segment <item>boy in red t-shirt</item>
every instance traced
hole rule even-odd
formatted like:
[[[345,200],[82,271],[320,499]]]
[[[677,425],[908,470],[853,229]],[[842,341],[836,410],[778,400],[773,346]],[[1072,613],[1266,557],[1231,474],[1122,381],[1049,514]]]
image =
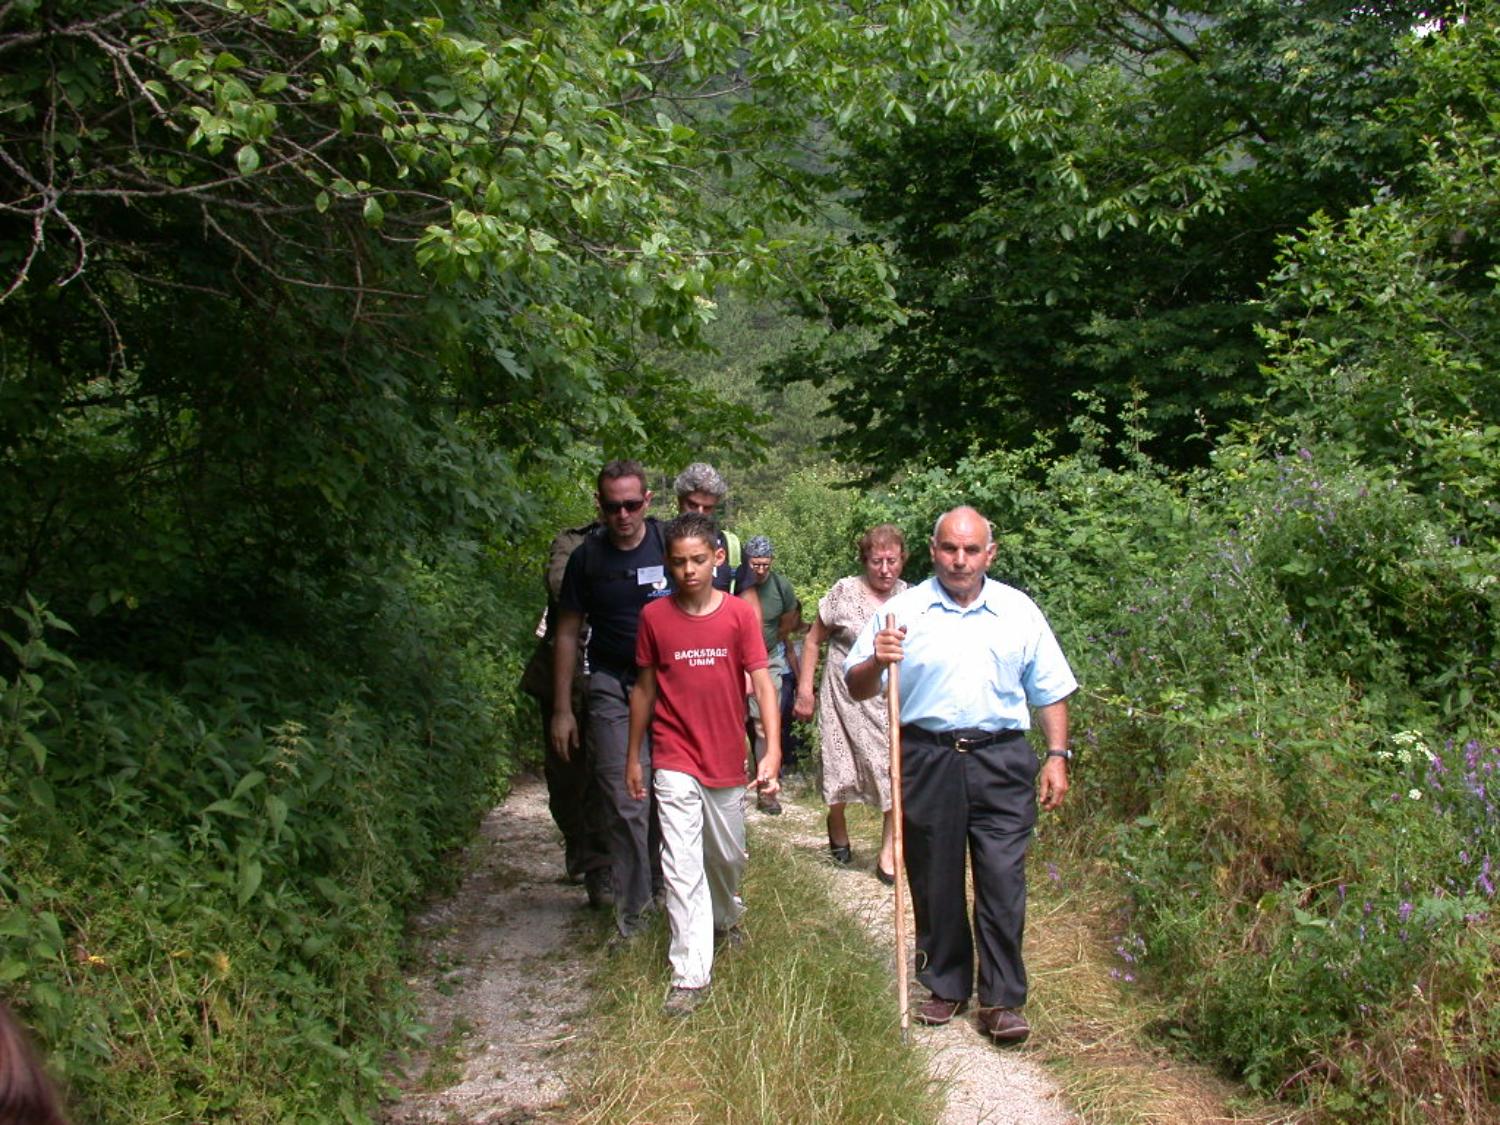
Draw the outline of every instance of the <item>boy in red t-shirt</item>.
[[[671,597],[649,602],[642,611],[636,644],[637,679],[631,695],[625,782],[628,792],[639,801],[648,795],[639,754],[649,728],[655,793],[661,827],[672,984],[664,1009],[670,1014],[687,1015],[707,996],[716,936],[736,944],[742,937],[738,922],[745,908],[737,892],[746,861],[743,801],[745,782],[745,673],[765,714],[774,713],[776,704],[758,612],[744,600],[726,595],[712,585],[714,570],[725,561],[711,520],[691,512],[670,522],[664,529],[666,564],[674,587]],[[765,797],[777,794],[781,752],[778,731],[767,729],[767,748],[752,785]]]

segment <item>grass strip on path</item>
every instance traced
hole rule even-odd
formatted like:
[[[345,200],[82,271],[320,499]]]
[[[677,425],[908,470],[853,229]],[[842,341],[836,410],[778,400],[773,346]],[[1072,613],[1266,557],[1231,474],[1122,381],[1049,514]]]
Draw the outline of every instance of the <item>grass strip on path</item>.
[[[891,969],[884,952],[874,949],[863,929],[832,902],[813,861],[770,832],[758,832],[752,842],[752,858],[743,889],[749,909],[744,922],[751,939],[739,949],[716,951],[712,995],[690,1018],[671,1018],[660,1011],[669,982],[666,923],[660,918],[645,937],[621,955],[601,962],[596,983],[601,995],[591,1033],[596,1048],[580,1087],[580,1122],[824,1123],[838,1121],[922,1123],[934,1121],[942,1103],[919,1055],[901,1042],[891,990]]]

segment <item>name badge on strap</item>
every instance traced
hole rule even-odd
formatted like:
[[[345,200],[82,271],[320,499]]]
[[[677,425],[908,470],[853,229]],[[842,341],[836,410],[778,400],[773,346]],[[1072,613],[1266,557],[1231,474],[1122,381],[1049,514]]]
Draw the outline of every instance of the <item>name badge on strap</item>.
[[[664,566],[660,565],[636,568],[637,585],[645,585],[658,586],[665,583]]]

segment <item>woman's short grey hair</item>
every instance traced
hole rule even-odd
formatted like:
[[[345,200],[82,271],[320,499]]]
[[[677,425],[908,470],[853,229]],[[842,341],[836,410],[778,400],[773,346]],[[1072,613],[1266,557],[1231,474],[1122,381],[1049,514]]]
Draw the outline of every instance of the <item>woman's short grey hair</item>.
[[[675,479],[674,486],[676,496],[681,497],[694,492],[704,492],[721,499],[727,495],[728,487],[721,475],[710,464],[699,462],[688,465]]]

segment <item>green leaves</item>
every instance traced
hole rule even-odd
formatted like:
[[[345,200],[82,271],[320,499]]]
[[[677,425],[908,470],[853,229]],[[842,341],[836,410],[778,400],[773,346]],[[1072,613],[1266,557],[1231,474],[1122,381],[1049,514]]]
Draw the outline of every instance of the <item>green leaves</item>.
[[[487,10],[381,9],[290,0],[265,8],[140,10],[97,24],[98,2],[88,0],[55,31],[17,74],[0,76],[0,103],[26,109],[14,152],[29,179],[0,169],[6,199],[40,199],[27,184],[44,183],[52,200],[0,250],[14,294],[0,309],[5,337],[33,341],[24,441],[7,441],[0,468],[16,481],[0,504],[5,529],[68,528],[32,543],[13,588],[41,580],[84,601],[102,586],[128,589],[149,615],[156,597],[228,587],[254,602],[274,583],[331,582],[373,556],[423,550],[427,534],[488,534],[481,511],[514,521],[531,503],[513,487],[519,469],[630,436],[635,453],[669,462],[691,454],[690,441],[745,442],[744,415],[699,401],[688,408],[647,356],[659,345],[696,347],[725,285],[760,289],[792,281],[812,300],[898,316],[881,249],[813,233],[766,240],[769,224],[806,233],[820,175],[806,169],[802,141],[821,115],[856,104],[864,116],[909,115],[917,100],[883,107],[891,76],[912,61],[937,68],[951,44],[948,6],[880,4],[849,17],[818,5],[612,5],[603,11],[554,8],[519,14],[500,31]],[[122,557],[92,530],[124,522],[140,548]],[[41,126],[62,86],[77,132]],[[90,275],[90,292],[65,284],[77,269]],[[65,143],[77,161],[50,156]]]
[[[1260,288],[1274,268],[1278,234],[1302,225],[1320,208],[1339,215],[1383,184],[1398,192],[1417,146],[1409,131],[1376,120],[1388,101],[1414,89],[1414,70],[1398,53],[1423,8],[1382,8],[1351,18],[1343,5],[1251,6],[1202,3],[1143,16],[1137,6],[1088,2],[1066,8],[1030,3],[978,7],[969,50],[946,53],[931,73],[915,69],[888,91],[885,111],[840,119],[853,148],[839,163],[867,227],[889,243],[900,267],[896,298],[908,321],[852,356],[806,356],[799,373],[841,384],[834,407],[847,426],[835,444],[840,455],[884,474],[899,471],[910,446],[945,450],[949,464],[974,442],[1019,445],[1040,429],[1067,443],[1066,424],[1075,392],[1091,389],[1119,406],[1144,389],[1157,457],[1186,466],[1207,448],[1196,437],[1245,416],[1247,398],[1263,386],[1255,328],[1267,319]]]
[[[254,145],[243,145],[236,154],[236,165],[242,175],[249,175],[257,170],[260,166],[260,156]]]
[[[273,641],[244,630],[180,649],[169,672],[142,673],[99,659],[39,661],[59,640],[50,609],[29,603],[6,657],[33,644],[38,708],[23,713],[24,730],[48,745],[46,803],[20,752],[0,765],[0,987],[68,1081],[73,1109],[91,1121],[179,1111],[207,1121],[225,1105],[267,1120],[327,1118],[341,1101],[364,1113],[379,1102],[389,1035],[412,1033],[398,997],[401,912],[468,833],[508,770],[519,663],[504,648],[512,614],[497,598],[497,574],[470,554],[456,551],[439,570],[411,564],[333,602],[300,605],[319,626],[296,631],[284,620]],[[160,657],[181,642],[158,630],[152,649]],[[0,709],[0,735],[15,729]],[[41,707],[60,698],[82,706]]]
[[[259,889],[263,876],[263,866],[259,859],[242,855],[237,868],[236,885],[236,903],[242,907],[249,903]]]

